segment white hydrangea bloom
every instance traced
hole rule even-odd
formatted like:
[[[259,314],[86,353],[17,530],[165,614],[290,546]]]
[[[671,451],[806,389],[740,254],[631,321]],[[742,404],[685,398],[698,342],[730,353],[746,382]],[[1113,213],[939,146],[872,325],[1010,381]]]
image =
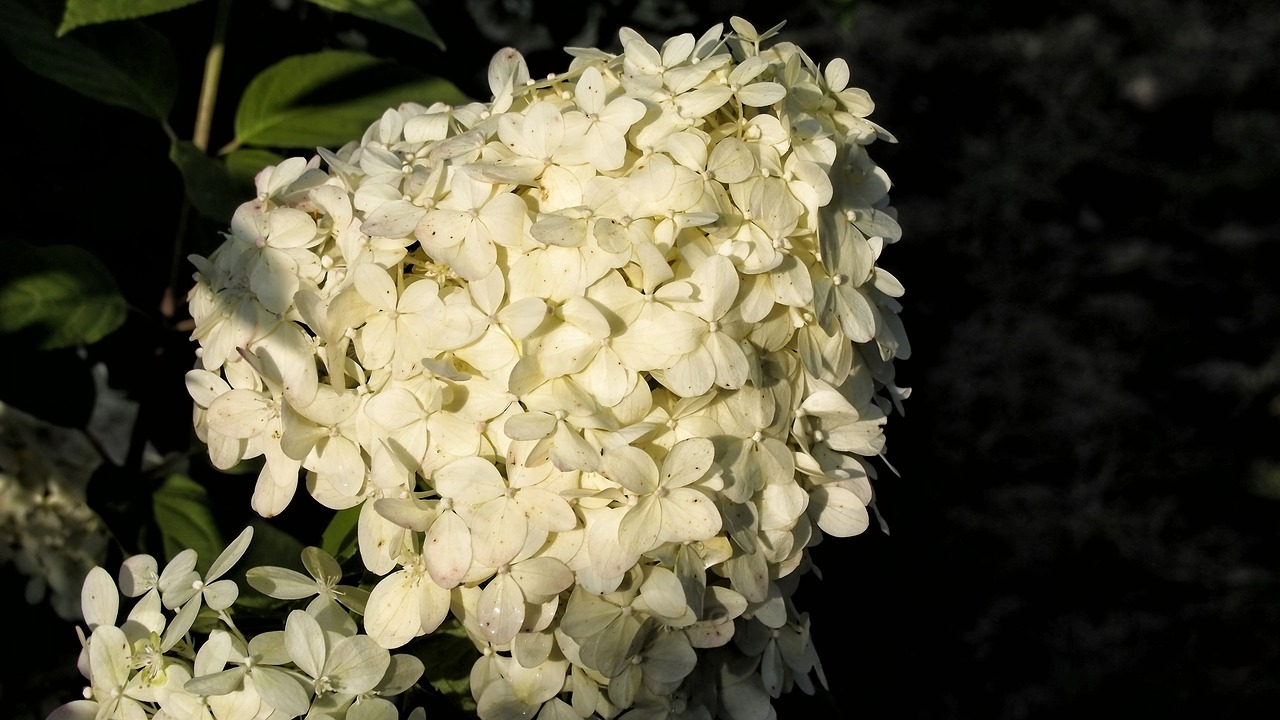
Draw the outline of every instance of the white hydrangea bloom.
[[[483,654],[470,679],[481,717],[768,717],[770,699],[794,686],[812,692],[812,674],[825,684],[805,616],[791,602],[797,579],[811,567],[806,550],[825,535],[850,536],[868,528],[873,458],[885,452],[884,424],[910,392],[896,385],[892,362],[911,353],[898,316],[903,286],[876,263],[902,233],[888,199],[889,179],[866,152],[870,143],[894,138],[867,118],[874,106],[840,59],[821,69],[800,49],[735,18],[697,38],[684,34],[655,47],[629,28],[621,32],[622,55],[575,47],[569,72],[534,81],[520,55],[509,48],[496,55],[488,72],[493,101],[452,108],[408,103],[387,111],[358,142],[319,154],[329,167],[293,159],[258,175],[259,196],[240,208],[224,246],[203,260],[190,299],[202,361],[189,377],[199,431],[218,467],[265,455],[253,506],[267,516],[284,510],[300,470],[313,497],[332,509],[361,506],[361,554],[378,580],[364,610],[368,636],[388,650],[435,631],[450,614],[459,618]],[[281,575],[295,597],[330,590]]]

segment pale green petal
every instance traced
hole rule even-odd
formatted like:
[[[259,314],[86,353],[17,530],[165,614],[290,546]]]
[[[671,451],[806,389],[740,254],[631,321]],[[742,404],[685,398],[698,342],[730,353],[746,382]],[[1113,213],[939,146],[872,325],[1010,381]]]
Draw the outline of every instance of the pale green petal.
[[[650,494],[659,487],[659,477],[658,468],[650,454],[638,448],[629,446],[608,449],[603,456],[601,471],[605,476],[632,492],[641,495]]]
[[[477,610],[476,621],[485,634],[487,640],[496,645],[504,645],[510,642],[519,631],[524,621],[525,611],[524,596],[518,583],[507,573],[499,573],[483,589],[477,602]]]
[[[511,663],[508,667],[508,678],[516,698],[520,701],[532,707],[536,707],[554,698],[564,687],[569,666],[568,660],[561,659],[557,660],[549,660],[534,668],[526,668],[517,663]]]
[[[593,66],[587,66],[580,75],[574,91],[574,97],[576,105],[587,115],[599,113],[606,106],[607,90],[604,79],[599,70]]]
[[[374,588],[369,597],[364,618],[366,633],[382,647],[390,649],[402,646],[425,631],[422,627],[420,601],[421,594],[417,587],[420,581],[405,571],[398,571],[383,578]]]
[[[171,610],[176,609],[198,595],[198,590],[197,584],[203,582],[201,576],[193,570],[183,575],[166,577],[168,573],[168,567],[161,578],[162,600],[165,606]]]
[[[338,561],[333,559],[333,556],[318,547],[304,547],[302,551],[302,566],[307,569],[307,573],[311,573],[311,577],[317,580],[337,580],[342,579],[342,565],[338,565]]]
[[[472,457],[456,460],[437,471],[430,481],[441,495],[463,504],[476,505],[502,495],[506,490],[506,483],[492,462],[479,457]]]
[[[537,340],[536,355],[539,366],[548,379],[579,372],[585,368],[600,348],[600,340],[587,334],[577,327],[566,323],[558,325]]]
[[[524,544],[528,529],[528,523],[519,505],[511,498],[501,496],[486,502],[478,507],[471,523],[473,555],[476,561],[486,566],[496,568],[511,561]]]
[[[82,615],[90,631],[101,625],[114,626],[119,610],[120,594],[113,579],[105,569],[95,566],[89,571],[84,580],[81,591],[81,609]]]
[[[578,432],[570,428],[566,422],[559,422],[554,437],[551,460],[558,470],[565,472],[576,470],[587,471],[595,471],[599,469],[600,459],[599,450],[586,441]]]
[[[387,650],[379,646],[374,640],[364,635],[356,635],[341,640],[334,646],[324,666],[323,673],[334,682],[335,691],[357,695],[371,690],[380,682],[390,663],[390,656]]]
[[[386,269],[371,263],[362,263],[354,268],[353,272],[355,288],[363,299],[377,308],[386,311],[395,309],[398,296],[395,286]]]
[[[288,616],[285,628],[285,646],[291,660],[302,672],[313,678],[320,678],[323,674],[327,650],[323,631],[315,618],[301,610],[294,610]]]
[[[854,453],[866,456],[875,456],[883,451],[885,440],[883,430],[886,419],[882,414],[872,414],[865,419],[831,427],[825,432],[824,439],[828,446],[835,450]],[[869,413],[873,410],[878,412],[878,408],[868,408]]]
[[[750,552],[737,555],[726,562],[725,567],[732,589],[740,594],[750,602],[763,602],[767,597],[769,585],[769,571],[766,559],[759,553]]]
[[[663,567],[654,567],[649,569],[641,590],[641,595],[651,610],[661,618],[670,619],[681,618],[688,610],[684,587],[675,573]]]
[[[254,689],[267,705],[291,717],[299,716],[306,713],[311,703],[311,696],[303,687],[299,680],[285,671],[270,667],[258,666],[253,673]]]
[[[572,586],[574,581],[573,573],[563,561],[550,557],[536,557],[518,563],[511,569],[511,575],[519,584],[526,596],[549,598]]]
[[[864,503],[852,492],[844,488],[821,485],[814,488],[810,493],[810,512],[823,532],[836,537],[847,537],[863,533],[869,526],[869,517]]]
[[[584,661],[607,677],[614,678],[630,665],[631,659],[630,649],[641,627],[639,621],[635,617],[619,614],[598,634],[588,638],[582,643],[581,652]]]
[[[258,634],[249,641],[248,648],[249,654],[258,658],[259,662],[271,665],[283,665],[290,662],[287,650],[285,646],[285,633],[282,629]]]
[[[682,632],[663,632],[643,650],[645,680],[661,683],[678,683],[692,672],[697,662],[697,655]]]
[[[504,680],[499,680],[486,686],[478,699],[476,713],[487,720],[529,720],[535,716],[538,708],[520,701],[515,695],[510,685]]]
[[[377,687],[378,692],[384,695],[397,695],[406,691],[419,681],[423,674],[425,668],[423,662],[415,656],[407,654],[396,654],[391,656],[390,663],[386,672]]]
[[[653,495],[641,497],[635,505],[630,507],[619,523],[617,540],[623,550],[633,555],[638,555],[652,550],[656,545],[663,523],[663,503]]]
[[[835,312],[841,328],[849,339],[857,343],[869,342],[875,335],[878,313],[873,305],[860,288],[849,288],[845,285],[833,289],[836,297]]]
[[[198,557],[195,550],[188,548],[181,551],[173,557],[161,572],[159,578],[158,586],[162,593],[170,590],[179,585],[189,585],[190,574],[194,572]]]
[[[405,529],[378,514],[373,503],[365,502],[361,504],[357,531],[361,560],[368,571],[378,575],[384,575],[397,567],[396,557],[403,543]]]
[[[230,607],[235,601],[239,593],[238,585],[231,580],[219,580],[205,586],[203,591],[205,604],[212,609],[220,611]]]
[[[530,227],[530,235],[537,241],[547,245],[554,245],[564,247],[577,247],[583,244],[587,237],[588,220],[584,217],[576,217],[552,214],[554,215],[544,215]]]
[[[152,633],[160,634],[164,631],[167,619],[164,614],[159,594],[155,592],[147,592],[129,611],[126,622],[121,626],[128,636],[134,638]]]
[[[638,379],[637,374],[626,366],[615,351],[610,347],[601,347],[595,354],[590,363],[580,372],[572,376],[586,390],[596,397],[603,407],[615,407],[633,390]]]
[[[345,720],[397,720],[398,716],[395,705],[389,701],[380,697],[363,697],[346,711]]]
[[[732,184],[744,181],[752,175],[756,169],[754,157],[746,143],[734,137],[728,137],[719,141],[711,152],[706,162],[706,169],[711,173],[717,181],[727,184]]]
[[[389,363],[395,351],[396,345],[397,327],[396,323],[383,313],[370,318],[360,332],[359,339],[360,358],[366,368],[372,370],[382,368]]]
[[[207,370],[198,369],[189,371],[185,376],[185,382],[188,393],[198,406],[208,408],[215,398],[230,390],[230,386],[218,375]]]
[[[707,539],[716,535],[722,527],[721,516],[713,501],[700,491],[688,488],[674,488],[662,502],[662,512],[661,539],[665,542],[681,542]]]
[[[92,633],[89,643],[89,656],[92,673],[92,681],[95,688],[104,688],[108,689],[125,686],[131,673],[131,653],[128,640],[120,629],[111,625],[99,625]],[[110,696],[103,695],[104,699]]]
[[[694,438],[682,440],[674,445],[663,462],[660,478],[660,485],[669,488],[682,487],[702,478],[713,466],[715,454],[715,446],[708,438]]]
[[[530,524],[551,532],[566,532],[575,528],[578,524],[578,519],[569,503],[561,496],[544,488],[531,486],[522,488],[515,495],[516,501],[524,511]]]
[[[166,651],[182,640],[193,624],[201,608],[201,596],[195,596],[179,609],[167,627],[161,641],[161,648]]]
[[[716,362],[704,345],[700,345],[677,359],[659,372],[655,374],[665,387],[682,397],[693,397],[705,394],[714,384],[716,377]]]
[[[424,575],[420,580],[418,587],[419,597],[418,604],[419,616],[418,620],[422,633],[430,633],[435,631],[450,613],[451,594],[449,590],[441,588]]]
[[[211,696],[225,695],[241,689],[247,670],[243,665],[216,673],[194,677],[186,682],[182,687],[186,692],[198,695]]]
[[[315,222],[306,212],[293,208],[282,207],[272,210],[266,217],[266,224],[268,232],[268,245],[278,248],[301,248],[310,245],[316,238],[317,227]]]
[[[765,107],[773,104],[783,99],[786,95],[786,89],[781,84],[773,82],[751,83],[737,91],[737,98],[745,105],[753,107]]]
[[[705,346],[715,368],[715,384],[725,389],[736,390],[742,387],[751,375],[751,364],[740,343],[722,332],[714,332],[707,335]]]
[[[427,213],[419,222],[415,230],[414,235],[429,253],[455,247],[463,241],[475,220],[465,211],[438,209]]]
[[[638,558],[638,554],[624,551],[619,541],[619,525],[625,511],[621,510],[604,510],[597,514],[587,526],[587,537],[586,546],[589,550],[592,569],[604,578],[616,578],[634,566]]]
[[[599,633],[621,613],[621,608],[578,588],[572,593],[561,621],[560,629],[569,636],[581,642],[590,637]]]
[[[259,301],[267,311],[279,314],[285,312],[292,304],[293,296],[299,290],[298,264],[290,254],[274,248],[267,247],[262,249],[259,262],[255,264],[251,273],[249,285]]]
[[[347,497],[355,496],[360,490],[367,474],[367,468],[359,447],[351,440],[341,435],[333,437],[323,438],[317,443],[313,456],[314,460],[310,468],[327,477],[337,491]]]
[[[499,311],[497,318],[501,324],[505,326],[514,340],[520,340],[530,335],[543,323],[547,316],[547,307],[545,301],[539,298],[530,297],[519,300],[504,307]]]
[[[721,107],[733,96],[733,92],[728,86],[717,85],[694,90],[680,95],[676,101],[677,108],[682,116],[686,118],[698,118],[708,115]]]
[[[143,554],[129,557],[122,564],[119,576],[120,591],[127,597],[137,597],[151,589],[157,587],[159,573],[157,561],[152,556]]]
[[[425,413],[419,401],[406,389],[393,387],[374,394],[364,405],[365,414],[371,420],[387,430],[402,428],[425,419]]]
[[[361,227],[361,232],[374,237],[405,238],[412,236],[427,211],[406,200],[398,199],[383,204],[367,216]]]
[[[237,563],[247,550],[252,539],[254,529],[250,526],[245,528],[223,551],[213,562],[210,566],[206,576],[207,581],[215,580],[225,574],[233,566]]]
[[[472,557],[471,530],[454,511],[445,511],[440,514],[431,525],[423,540],[423,555],[426,568],[432,579],[443,588],[453,588],[461,582],[471,565]]]

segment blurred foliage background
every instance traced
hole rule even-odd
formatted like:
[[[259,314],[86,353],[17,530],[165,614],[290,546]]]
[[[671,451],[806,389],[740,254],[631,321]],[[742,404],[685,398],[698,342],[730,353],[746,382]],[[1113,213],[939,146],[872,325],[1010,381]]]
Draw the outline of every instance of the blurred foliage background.
[[[907,286],[903,317],[916,354],[898,368],[901,383],[914,388],[905,416],[889,423],[889,457],[902,476],[883,473],[876,490],[891,535],[876,531],[814,549],[824,579],[806,577],[797,604],[809,611],[832,690],[823,698],[786,697],[779,717],[1057,719],[1130,713],[1154,717],[1273,718],[1280,693],[1280,284],[1280,16],[1268,0],[1057,0],[1019,5],[928,0],[896,4],[855,1],[420,0],[448,50],[310,3],[234,3],[223,87],[242,88],[259,70],[287,54],[334,48],[360,48],[448,79],[469,96],[485,98],[484,68],[495,50],[509,44],[523,51],[535,76],[564,68],[563,45],[617,47],[616,30],[626,24],[655,39],[743,16],[762,28],[786,19],[783,35],[821,63],[840,56],[879,105],[873,117],[901,140],[872,152],[891,177],[905,237],[882,260]],[[102,106],[30,72],[7,54],[9,188],[4,243],[72,244],[91,252],[116,281],[129,309],[123,326],[83,351],[6,352],[0,400],[70,427],[86,422],[93,362],[105,363],[111,385],[139,404],[129,458],[101,469],[89,484],[90,501],[115,524],[160,481],[140,468],[147,443],[161,456],[188,453],[192,440],[182,375],[193,363],[180,308],[169,317],[159,309],[172,275],[182,296],[190,269],[180,257],[217,246],[219,224],[188,214],[187,246],[174,265],[174,229],[182,220],[182,184],[164,134],[126,110]],[[46,607],[23,602],[20,574],[6,566],[0,600],[11,631],[38,629],[11,638],[0,683],[0,703],[17,717],[38,717],[78,692],[75,633]],[[178,74],[198,79],[218,4],[205,1],[147,21],[174,42]],[[196,453],[190,467],[231,531],[247,521],[251,478],[215,475]],[[183,134],[193,123],[199,80],[182,84],[169,122]],[[318,533],[316,516],[296,501],[279,523],[299,536]],[[230,94],[217,105],[211,148],[227,142],[235,105]]]

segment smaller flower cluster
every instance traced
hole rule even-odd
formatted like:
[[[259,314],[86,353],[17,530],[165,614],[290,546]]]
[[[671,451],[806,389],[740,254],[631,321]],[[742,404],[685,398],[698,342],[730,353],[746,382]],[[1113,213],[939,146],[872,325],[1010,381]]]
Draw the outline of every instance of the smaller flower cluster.
[[[85,491],[91,475],[103,460],[82,431],[54,426],[0,402],[0,564],[11,563],[28,578],[26,600],[33,604],[48,599],[59,616],[69,620],[79,617],[78,589],[88,570],[104,559],[108,540],[104,523],[86,502]]]
[[[246,552],[253,533],[247,528],[202,574],[196,571],[197,555],[192,549],[179,552],[162,571],[150,555],[136,555],[124,561],[117,583],[101,566],[91,569],[81,590],[81,609],[88,631],[78,667],[90,682],[83,699],[67,703],[54,712],[49,720],[172,720],[193,718],[225,720],[283,720],[304,715],[332,720],[397,720],[399,713],[390,699],[413,686],[423,674],[423,663],[412,655],[391,654],[359,630],[347,609],[360,610],[368,593],[338,585],[341,572],[333,558],[316,548],[304,550],[303,561],[312,577],[281,568],[253,568],[248,575],[251,585],[273,598],[295,600],[316,595],[305,610],[290,611],[282,630],[270,630],[247,638],[236,626],[229,611],[239,596],[238,585],[223,577]],[[125,617],[120,619],[120,596],[138,599]],[[411,718],[425,717],[418,710]]]

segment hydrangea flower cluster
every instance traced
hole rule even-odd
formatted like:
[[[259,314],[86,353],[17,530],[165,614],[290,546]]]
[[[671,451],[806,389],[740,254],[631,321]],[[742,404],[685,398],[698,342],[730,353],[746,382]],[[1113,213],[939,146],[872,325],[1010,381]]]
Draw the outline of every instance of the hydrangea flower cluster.
[[[105,557],[108,542],[107,529],[99,516],[88,506],[85,493],[90,477],[103,459],[83,431],[55,426],[0,402],[0,564],[13,563],[28,579],[25,589],[26,600],[33,605],[47,599],[60,617],[70,620],[80,617],[79,590],[85,574]]]
[[[868,527],[873,457],[883,454],[885,418],[909,393],[895,384],[892,361],[910,353],[898,314],[902,285],[876,263],[883,248],[900,238],[886,175],[867,155],[867,144],[893,137],[867,118],[874,106],[839,59],[820,69],[801,49],[734,17],[731,30],[673,37],[658,48],[624,28],[621,55],[572,47],[569,72],[534,80],[519,53],[505,49],[489,65],[490,102],[459,106],[404,104],[385,113],[358,142],[266,169],[257,178],[258,197],[237,209],[224,245],[197,264],[197,284],[189,297],[201,364],[188,375],[197,429],[217,468],[263,458],[252,506],[267,517],[285,509],[302,474],[312,497],[333,510],[359,507],[360,558],[378,580],[363,611],[365,633],[384,648],[398,648],[456,616],[482,652],[470,678],[481,718],[770,718],[770,698],[821,675],[806,616],[791,601],[798,577],[811,568],[806,551],[825,535],[852,536]]]

